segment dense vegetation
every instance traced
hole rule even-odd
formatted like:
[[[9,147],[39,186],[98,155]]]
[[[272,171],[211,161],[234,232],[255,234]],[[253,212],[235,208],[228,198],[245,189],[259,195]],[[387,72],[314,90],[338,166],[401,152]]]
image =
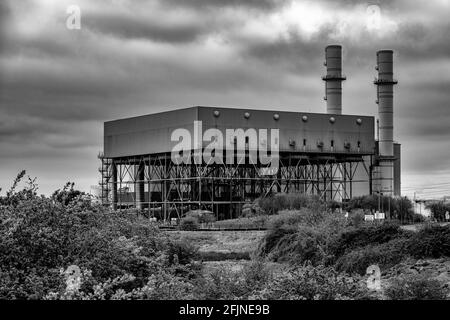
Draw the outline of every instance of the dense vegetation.
[[[450,214],[450,203],[441,201],[437,201],[427,204],[426,206],[431,212],[432,216],[438,221],[446,221],[446,220],[445,216],[448,211]]]
[[[367,266],[374,263],[383,268],[393,265],[406,258],[449,257],[450,232],[448,227],[430,226],[417,233],[402,231],[397,224],[390,223],[366,225],[356,208],[347,218],[336,210],[336,204],[322,203],[319,199],[302,196],[281,196],[258,201],[246,208],[249,218],[256,219],[264,215],[264,223],[269,229],[251,262],[238,272],[221,267],[207,274],[196,248],[187,242],[171,240],[165,233],[134,212],[110,212],[93,201],[89,195],[74,189],[72,182],[47,197],[37,195],[37,182],[30,178],[21,189],[26,172],[21,172],[11,187],[0,200],[0,299],[369,299],[377,297],[367,289],[364,276]],[[394,283],[387,295],[393,298],[444,298],[446,293],[439,283],[431,280],[403,278]],[[210,215],[193,212],[185,219],[183,229],[197,228],[199,223],[210,223],[214,220]],[[287,267],[276,273],[268,267],[268,261],[283,262]],[[80,267],[80,274],[73,278],[67,272],[69,266]],[[401,291],[406,282],[408,290]]]

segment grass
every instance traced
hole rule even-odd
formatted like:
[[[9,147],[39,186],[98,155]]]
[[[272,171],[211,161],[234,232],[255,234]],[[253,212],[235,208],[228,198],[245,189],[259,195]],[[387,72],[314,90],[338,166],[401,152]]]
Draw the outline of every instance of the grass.
[[[240,259],[249,260],[258,244],[265,235],[265,231],[171,231],[166,232],[167,236],[173,240],[187,242],[199,248],[199,258],[205,261],[242,260]]]

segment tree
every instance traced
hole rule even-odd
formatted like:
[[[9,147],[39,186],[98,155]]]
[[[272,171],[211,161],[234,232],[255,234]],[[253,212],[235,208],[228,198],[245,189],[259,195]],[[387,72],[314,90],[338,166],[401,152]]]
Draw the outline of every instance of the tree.
[[[59,189],[55,191],[54,192],[51,197],[53,200],[67,206],[67,205],[71,203],[75,200],[81,198],[79,197],[88,196],[84,192],[77,190],[74,189],[74,185],[76,185],[72,182],[67,182],[63,189]]]
[[[445,214],[447,211],[450,212],[450,204],[446,203],[443,201],[437,201],[426,204],[426,208],[430,210],[432,214],[433,217],[438,221],[445,221]]]

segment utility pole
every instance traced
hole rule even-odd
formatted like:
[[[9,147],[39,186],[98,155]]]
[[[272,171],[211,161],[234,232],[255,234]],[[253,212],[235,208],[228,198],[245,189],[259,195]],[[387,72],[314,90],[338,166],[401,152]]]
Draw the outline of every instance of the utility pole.
[[[380,191],[376,192],[378,193],[378,212],[381,212],[380,205],[380,200],[381,202],[380,197],[381,192]]]

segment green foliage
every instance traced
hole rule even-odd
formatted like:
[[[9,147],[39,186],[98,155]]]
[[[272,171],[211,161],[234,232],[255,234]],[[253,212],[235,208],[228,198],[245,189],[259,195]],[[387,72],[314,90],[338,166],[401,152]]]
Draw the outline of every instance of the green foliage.
[[[445,256],[448,257],[450,256],[450,226],[429,225],[425,227],[415,234],[412,237],[408,245],[408,251],[413,257],[418,258],[437,258]]]
[[[418,275],[412,275],[394,279],[386,290],[385,293],[388,298],[394,300],[442,300],[446,299],[447,293],[445,289],[438,280],[433,279],[429,279],[424,276]]]

